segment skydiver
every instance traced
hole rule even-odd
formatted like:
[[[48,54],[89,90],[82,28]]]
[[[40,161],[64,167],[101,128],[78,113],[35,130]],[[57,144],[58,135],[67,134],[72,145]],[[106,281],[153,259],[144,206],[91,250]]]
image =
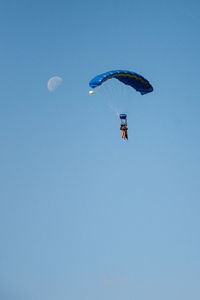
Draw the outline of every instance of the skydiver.
[[[127,131],[128,129],[127,125],[127,121],[123,122],[121,119],[121,123],[120,126],[121,124],[120,130],[122,130],[122,139],[125,139],[123,140],[127,139],[128,141],[128,135]]]

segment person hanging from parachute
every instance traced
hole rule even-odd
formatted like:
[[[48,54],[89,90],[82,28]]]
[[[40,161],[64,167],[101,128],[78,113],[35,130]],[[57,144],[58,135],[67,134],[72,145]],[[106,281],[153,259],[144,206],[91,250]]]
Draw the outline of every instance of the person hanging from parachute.
[[[153,91],[153,88],[147,79],[146,79],[142,76],[134,72],[125,70],[112,70],[114,71],[109,71],[99,75],[95,77],[89,82],[89,86],[94,89],[89,91],[89,94],[92,95],[96,89],[100,87],[104,83],[108,80],[114,78],[118,80],[124,84],[129,86],[135,89],[136,91],[141,93],[141,95],[144,95]],[[128,140],[128,136],[127,129],[128,131],[127,124],[127,115],[125,114],[120,114],[119,117],[121,121],[121,125],[120,129],[122,132],[122,138]]]
[[[127,115],[125,114],[120,114],[119,117],[121,121],[120,124],[120,129],[122,132],[122,139],[126,140],[124,139],[128,140],[128,134],[127,130],[128,132],[127,121]]]

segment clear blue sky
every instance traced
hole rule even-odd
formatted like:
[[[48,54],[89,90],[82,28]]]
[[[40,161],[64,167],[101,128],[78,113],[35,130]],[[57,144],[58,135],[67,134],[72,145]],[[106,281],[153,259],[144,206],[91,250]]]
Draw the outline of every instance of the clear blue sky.
[[[132,0],[72,1],[10,1],[2,0],[0,8],[0,34],[1,38],[0,53],[0,161],[0,299],[5,300],[125,300],[177,300],[200,299],[200,241],[199,237],[200,221],[200,117],[199,55],[200,51],[200,4],[199,0],[139,1]],[[154,87],[154,93],[142,96],[134,91],[125,100],[129,117],[129,141],[125,144],[120,138],[119,121],[100,92],[90,98],[88,82],[93,76],[111,69],[128,69],[141,74],[149,80]],[[52,93],[47,90],[47,80],[53,76],[63,77],[63,84]]]

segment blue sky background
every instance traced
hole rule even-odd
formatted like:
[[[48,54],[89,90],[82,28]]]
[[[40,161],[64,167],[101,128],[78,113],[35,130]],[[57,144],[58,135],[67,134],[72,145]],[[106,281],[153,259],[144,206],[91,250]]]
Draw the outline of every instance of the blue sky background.
[[[145,1],[125,0],[79,1],[3,1],[0,6],[0,33],[1,37],[0,76],[0,164],[0,299],[5,300],[72,300],[115,299],[184,300],[200,298],[200,241],[199,237],[200,219],[200,189],[199,184],[200,168],[200,109],[199,58],[200,2],[196,0]],[[121,139],[118,119],[108,105],[105,93],[97,93],[90,98],[88,82],[93,76],[111,69],[127,69],[140,73],[149,80],[154,87],[154,93],[143,96],[133,90],[122,102],[127,108],[130,140],[125,144]],[[63,84],[51,94],[47,88],[47,80],[55,75],[63,77]],[[122,97],[117,94],[119,104]]]

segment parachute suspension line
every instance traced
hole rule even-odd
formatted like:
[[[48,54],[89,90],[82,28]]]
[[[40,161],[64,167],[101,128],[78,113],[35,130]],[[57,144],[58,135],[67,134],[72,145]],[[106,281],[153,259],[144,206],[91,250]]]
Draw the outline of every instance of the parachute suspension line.
[[[108,107],[112,110],[110,111],[114,112],[115,115],[119,118],[120,115],[117,109],[118,108],[113,107],[109,102]]]
[[[92,88],[94,89],[89,91],[89,95],[93,95],[95,92],[101,88],[102,88],[105,83],[104,81],[104,83],[99,86],[98,86],[94,88]]]

